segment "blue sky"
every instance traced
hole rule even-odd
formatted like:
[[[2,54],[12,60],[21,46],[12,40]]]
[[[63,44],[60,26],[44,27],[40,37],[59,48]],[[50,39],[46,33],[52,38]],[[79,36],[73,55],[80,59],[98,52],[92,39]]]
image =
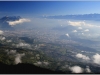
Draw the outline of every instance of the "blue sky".
[[[16,1],[18,2],[14,1],[7,1],[9,2],[5,1],[0,1],[0,14],[3,15],[27,15],[34,16],[49,15],[60,15],[75,14],[85,14],[96,13],[100,13],[100,1],[25,1],[27,2],[23,1]]]

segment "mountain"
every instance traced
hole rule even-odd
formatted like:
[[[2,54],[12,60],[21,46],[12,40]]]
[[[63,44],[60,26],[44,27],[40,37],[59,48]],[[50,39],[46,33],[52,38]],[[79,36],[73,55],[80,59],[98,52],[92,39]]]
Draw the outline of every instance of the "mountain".
[[[0,21],[0,29],[3,29],[6,30],[4,29],[9,30],[15,29],[14,28],[10,26],[7,22],[8,21],[13,21],[18,20],[22,17],[18,16],[5,16],[1,18]]]
[[[62,15],[50,16],[45,16],[42,18],[48,18],[61,19],[69,19],[82,20],[91,20],[100,21],[100,14],[77,14],[73,15]]]

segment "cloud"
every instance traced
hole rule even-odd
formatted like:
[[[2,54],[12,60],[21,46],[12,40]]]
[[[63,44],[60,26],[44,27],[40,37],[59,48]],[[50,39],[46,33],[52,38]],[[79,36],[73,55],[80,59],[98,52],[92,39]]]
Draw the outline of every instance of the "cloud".
[[[84,35],[84,33],[81,34]]]
[[[93,55],[93,62],[99,65],[100,65],[100,56],[97,52],[97,54]]]
[[[0,40],[2,40],[2,41],[6,39],[5,37],[0,36]]]
[[[43,64],[48,65],[50,63],[46,62],[43,62]]]
[[[69,67],[69,68],[72,72],[73,73],[82,73],[83,72],[83,68],[82,68],[79,66],[72,66],[74,67]]]
[[[9,54],[16,54],[16,50],[11,50],[10,49]]]
[[[67,22],[69,25],[76,26],[80,26],[85,24],[85,22],[75,22],[69,21]]]
[[[1,29],[0,32],[0,34],[3,34],[4,33]]]
[[[30,19],[27,19],[23,18],[15,21],[7,21],[8,24],[12,26],[17,25],[15,24],[20,24],[26,22],[30,22]]]
[[[37,64],[40,65],[43,63],[39,61],[38,60]]]
[[[15,60],[15,64],[21,63],[22,62],[21,59],[25,54],[25,53],[21,54],[16,54],[15,57],[16,55]]]
[[[75,55],[77,56],[75,57],[80,58],[86,60],[90,60],[90,58],[89,57],[79,53]]]
[[[18,47],[30,47],[30,45],[26,43],[22,43],[22,42],[16,45]]]
[[[7,42],[12,42],[12,40],[7,40]]]
[[[68,33],[64,35],[68,36],[66,37],[69,37],[69,34]]]
[[[73,30],[73,32],[77,32],[77,30]]]
[[[34,63],[34,65],[42,65],[42,62],[38,61],[39,62]]]
[[[82,27],[78,27],[78,29],[82,29]]]
[[[84,21],[67,21],[67,24],[74,26],[78,26],[91,27],[100,27],[100,26],[95,25],[87,23]],[[78,29],[82,29],[82,27],[78,27]]]
[[[91,71],[88,65],[85,70],[87,73],[91,73]]]
[[[7,54],[16,54],[16,50],[9,50],[11,51],[7,50],[6,49]]]
[[[87,32],[90,31],[88,30],[90,29],[87,29],[83,31]]]

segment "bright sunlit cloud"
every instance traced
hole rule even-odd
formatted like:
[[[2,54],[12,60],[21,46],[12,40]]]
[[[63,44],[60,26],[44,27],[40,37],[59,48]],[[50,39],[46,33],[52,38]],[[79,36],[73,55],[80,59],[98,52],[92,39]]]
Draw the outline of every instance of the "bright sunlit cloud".
[[[83,68],[82,68],[79,66],[72,66],[74,67],[70,67],[70,69],[72,72],[73,73],[82,73],[83,72]]]
[[[96,53],[98,54],[93,55],[93,62],[99,65],[100,65],[100,54]]]
[[[27,19],[23,18],[15,21],[7,21],[8,24],[12,26],[17,25],[15,24],[20,24],[26,22],[30,22],[30,19]]]
[[[83,59],[84,60],[89,60],[91,59],[87,56],[79,53],[75,55],[77,56],[75,57]]]

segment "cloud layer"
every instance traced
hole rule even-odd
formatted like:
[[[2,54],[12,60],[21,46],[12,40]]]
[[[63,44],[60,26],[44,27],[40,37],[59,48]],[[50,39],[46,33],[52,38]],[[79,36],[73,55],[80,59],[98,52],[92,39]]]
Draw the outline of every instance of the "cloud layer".
[[[17,25],[15,24],[20,24],[26,22],[30,22],[30,20],[28,19],[23,18],[15,21],[7,21],[8,24],[12,26]]]

